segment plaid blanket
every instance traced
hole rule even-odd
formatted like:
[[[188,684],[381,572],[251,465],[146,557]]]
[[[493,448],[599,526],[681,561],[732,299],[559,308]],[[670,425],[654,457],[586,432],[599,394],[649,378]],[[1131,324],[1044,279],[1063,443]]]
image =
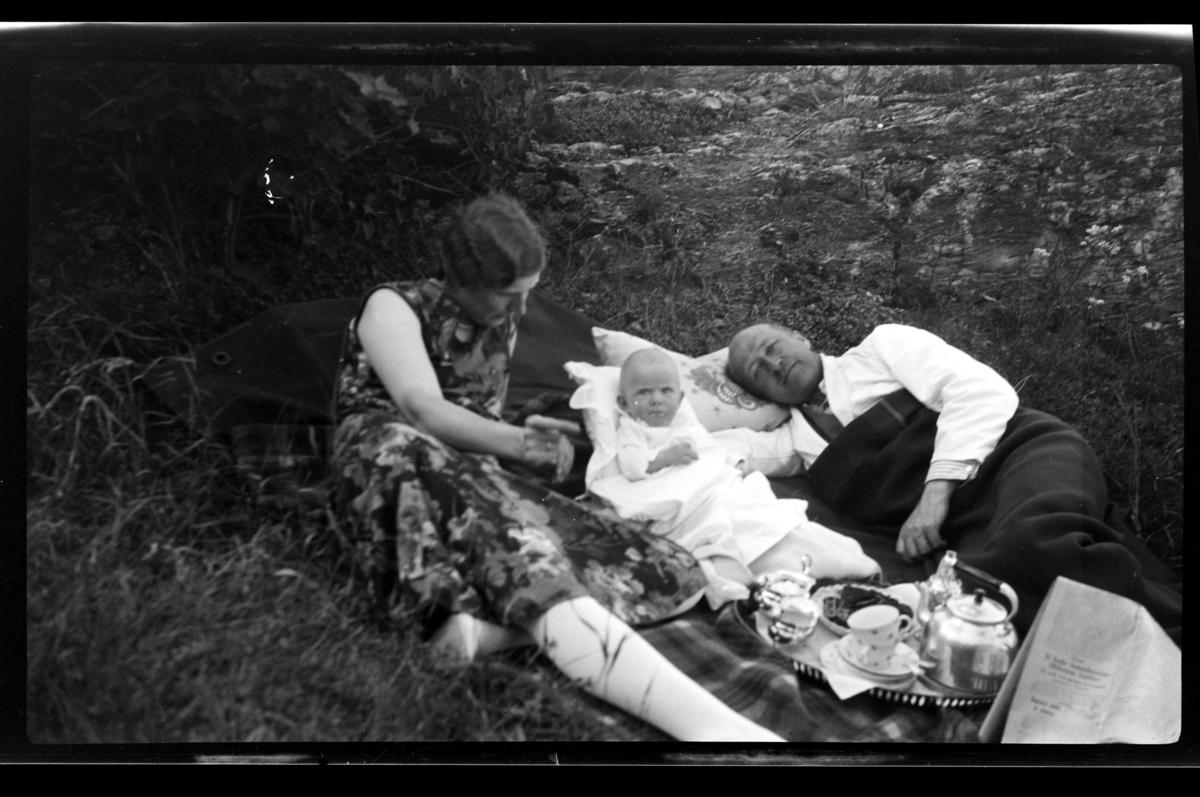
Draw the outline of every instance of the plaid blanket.
[[[865,694],[841,701],[827,685],[796,673],[790,659],[776,651],[745,627],[737,617],[730,603],[717,613],[700,606],[681,617],[641,630],[642,635],[676,666],[717,697],[744,716],[794,742],[978,742],[978,732],[989,707],[985,706],[964,708],[918,707],[893,703]]]

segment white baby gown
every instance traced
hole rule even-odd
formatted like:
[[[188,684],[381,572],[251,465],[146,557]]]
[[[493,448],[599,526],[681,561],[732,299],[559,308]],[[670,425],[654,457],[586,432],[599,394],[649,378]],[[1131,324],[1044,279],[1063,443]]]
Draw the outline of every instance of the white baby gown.
[[[816,578],[868,578],[880,570],[876,562],[865,555],[857,541],[807,519],[807,501],[777,498],[762,473],[743,475],[737,466],[738,459],[713,438],[698,420],[685,398],[671,426],[657,429],[642,424],[616,408],[614,386],[611,409],[601,414],[587,412],[588,405],[604,400],[602,386],[594,379],[585,382],[572,399],[572,407],[583,408],[595,450],[587,468],[586,482],[590,493],[608,502],[622,518],[652,521],[654,531],[675,541],[695,555],[710,583],[706,596],[713,607],[748,596],[747,586],[754,578],[749,565],[791,532],[801,536],[803,552],[811,557],[810,573]],[[636,430],[627,427],[624,434],[644,434],[648,445],[658,449],[680,438],[691,440],[698,456],[692,463],[664,468],[642,479],[632,480],[622,474],[617,461],[619,424],[638,424]],[[733,578],[719,574],[711,561],[718,556],[727,558],[722,571],[735,574]],[[612,419],[613,425],[604,430],[593,428]]]

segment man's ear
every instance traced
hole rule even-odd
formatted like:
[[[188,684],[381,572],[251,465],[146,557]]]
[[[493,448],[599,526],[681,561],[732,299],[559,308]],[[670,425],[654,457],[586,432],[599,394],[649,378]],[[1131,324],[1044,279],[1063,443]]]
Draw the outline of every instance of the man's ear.
[[[798,339],[806,344],[811,345],[810,340],[802,333],[797,330],[789,328],[789,332],[791,336]]]

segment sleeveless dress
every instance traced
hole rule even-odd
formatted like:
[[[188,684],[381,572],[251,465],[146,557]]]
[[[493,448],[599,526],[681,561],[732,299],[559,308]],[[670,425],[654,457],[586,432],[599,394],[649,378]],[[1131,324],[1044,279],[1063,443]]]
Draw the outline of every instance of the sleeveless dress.
[[[339,373],[337,396],[338,427],[333,445],[333,492],[343,540],[356,568],[370,582],[378,608],[403,625],[416,625],[427,635],[450,613],[466,612],[486,621],[508,625],[530,621],[558,602],[589,594],[631,626],[662,620],[694,601],[707,584],[695,559],[681,547],[650,532],[647,525],[621,520],[610,510],[569,500],[537,481],[505,470],[495,457],[459,451],[405,423],[382,383],[368,364],[355,331],[357,316],[350,324]],[[477,327],[444,292],[441,280],[380,285],[400,294],[420,319],[424,344],[446,399],[486,418],[501,419],[518,319],[515,315],[498,327]]]

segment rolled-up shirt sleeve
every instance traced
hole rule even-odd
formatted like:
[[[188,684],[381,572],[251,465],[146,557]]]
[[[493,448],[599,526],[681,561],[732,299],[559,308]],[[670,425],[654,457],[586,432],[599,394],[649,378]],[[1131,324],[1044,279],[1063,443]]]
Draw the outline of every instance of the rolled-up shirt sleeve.
[[[938,479],[969,480],[974,477],[979,465],[994,449],[1018,406],[1018,397],[1011,385],[994,370],[927,331],[902,325],[883,325],[878,327],[858,346],[839,359],[839,381],[872,385],[867,397],[862,390],[849,390],[855,400],[870,405],[898,385],[905,388],[926,406],[939,413],[934,450],[926,480]],[[853,407],[854,415],[861,414],[866,408]]]
[[[973,478],[981,463],[974,461],[936,460],[931,462],[929,469],[926,476],[926,481],[941,480],[968,481]]]

